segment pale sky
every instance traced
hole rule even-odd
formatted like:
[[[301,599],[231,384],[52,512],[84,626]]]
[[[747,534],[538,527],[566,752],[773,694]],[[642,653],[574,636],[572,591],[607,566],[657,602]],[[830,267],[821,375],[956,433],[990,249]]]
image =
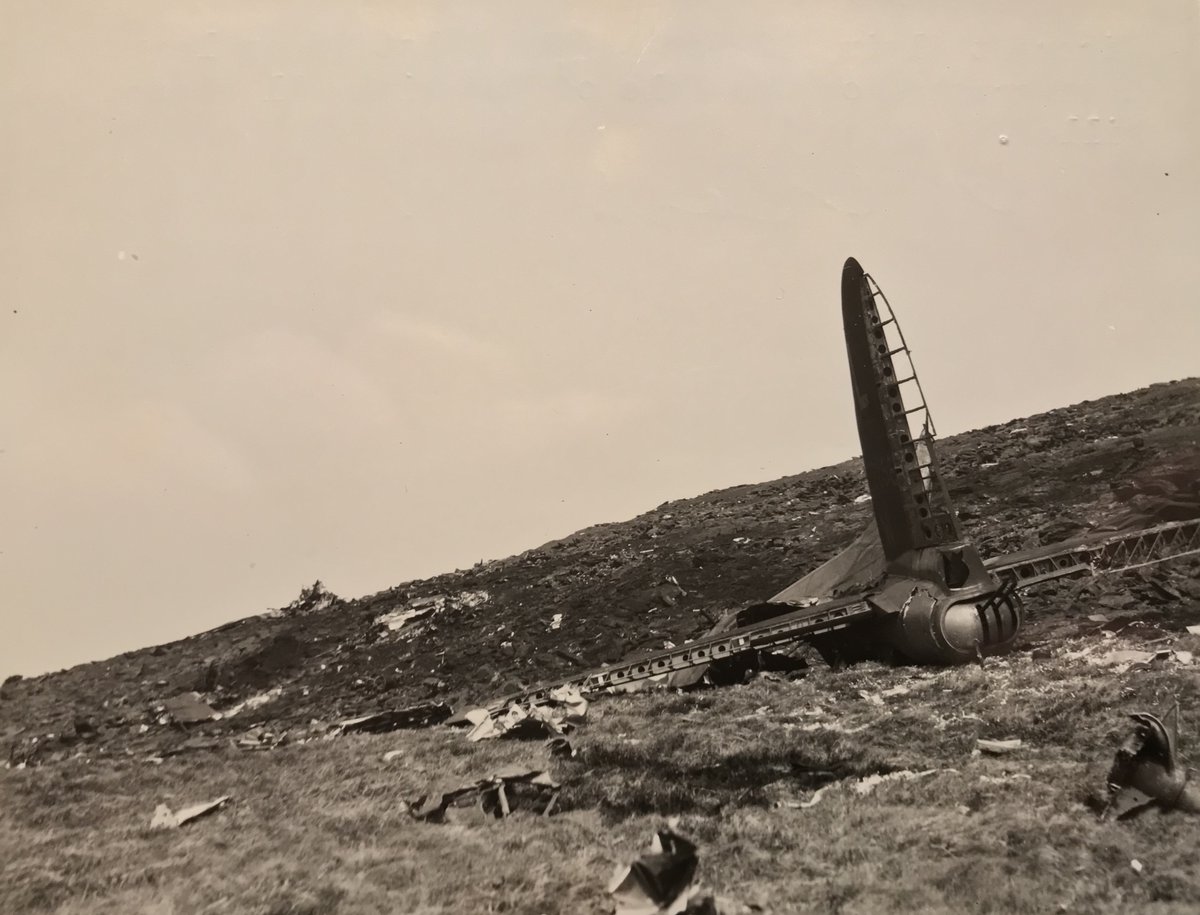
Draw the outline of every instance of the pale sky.
[[[288,602],[317,577],[347,598],[525,549],[593,523],[625,519],[667,500],[837,462],[857,453],[839,314],[840,265],[856,255],[895,305],[943,435],[1200,372],[1200,14],[1193,0],[1048,2],[420,2],[0,2],[0,588],[0,674],[32,674],[176,638]]]

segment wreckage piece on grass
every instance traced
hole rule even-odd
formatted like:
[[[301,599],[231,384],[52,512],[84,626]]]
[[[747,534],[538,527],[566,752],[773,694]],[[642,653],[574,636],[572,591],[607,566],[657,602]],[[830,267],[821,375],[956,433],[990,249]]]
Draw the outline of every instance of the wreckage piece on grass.
[[[192,805],[173,812],[165,805],[159,805],[156,809],[150,825],[151,829],[168,829],[177,828],[215,811],[226,804],[231,799],[227,794],[212,801]]]
[[[451,718],[452,709],[444,703],[434,702],[397,710],[389,710],[358,717],[339,722],[338,727],[342,733],[383,733],[403,729],[418,729],[430,727],[444,722]]]
[[[179,724],[191,724],[205,722],[219,719],[221,715],[204,702],[198,693],[188,692],[174,696],[162,703],[162,709],[172,722]]]
[[[411,815],[418,820],[436,823],[499,819],[506,817],[517,811],[523,811],[542,816],[550,816],[558,797],[559,785],[543,770],[514,770],[505,771],[471,784],[445,792],[436,792],[423,796],[410,806]]]
[[[1011,754],[1021,749],[1024,743],[1020,738],[1000,739],[991,739],[979,738],[976,742],[976,750],[981,753],[997,756]]]
[[[943,665],[968,664],[1012,649],[1024,619],[1020,591],[1067,576],[1105,574],[1200,553],[1200,516],[1141,530],[1098,534],[986,560],[964,536],[937,455],[934,424],[906,342],[885,294],[854,258],[844,263],[841,281],[841,306],[855,414],[875,524],[844,553],[764,603],[746,608],[754,622],[707,635],[691,643],[634,658],[498,699],[488,706],[493,713],[515,702],[543,700],[552,688],[567,684],[591,693],[663,676],[745,655],[808,641],[833,665],[866,660]]]
[[[549,755],[553,758],[573,759],[578,755],[578,751],[572,745],[566,737],[560,736],[549,738],[545,743],[545,747]]]
[[[276,733],[268,731],[261,727],[257,727],[245,732],[233,741],[234,745],[240,750],[251,751],[259,751],[272,750],[287,743],[289,739],[287,732]]]
[[[689,901],[696,891],[694,881],[699,862],[695,845],[669,828],[656,832],[647,852],[627,866],[618,866],[608,887],[608,892],[614,898],[616,915],[674,915],[689,910]]]
[[[496,738],[519,739],[546,739],[569,733],[585,719],[589,703],[577,689],[567,686],[550,691],[543,701],[525,705],[517,704],[494,710],[479,708],[464,712],[460,722],[472,726],[466,738],[472,742]]]
[[[1200,814],[1200,788],[1189,783],[1189,771],[1177,763],[1178,707],[1177,703],[1162,719],[1148,713],[1135,713],[1130,716],[1134,722],[1134,732],[1117,751],[1108,778],[1109,803],[1103,815],[1104,819],[1120,819],[1132,817],[1152,807],[1165,811],[1176,810]]]

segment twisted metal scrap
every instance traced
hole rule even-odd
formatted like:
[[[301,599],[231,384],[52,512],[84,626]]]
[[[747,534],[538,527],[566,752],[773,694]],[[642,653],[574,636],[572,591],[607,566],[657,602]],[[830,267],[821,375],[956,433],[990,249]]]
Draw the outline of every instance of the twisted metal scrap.
[[[652,841],[649,851],[626,867],[618,867],[607,890],[614,899],[616,915],[677,915],[687,910],[695,889],[693,882],[698,865],[697,849],[694,844],[668,827],[657,832]]]
[[[1178,810],[1200,814],[1200,792],[1195,785],[1189,785],[1189,771],[1177,763],[1176,752],[1178,733],[1178,703],[1163,717],[1170,723],[1170,730],[1161,718],[1147,713],[1135,713],[1130,716],[1134,722],[1134,732],[1117,751],[1108,778],[1109,803],[1103,815],[1104,819],[1121,819],[1134,816],[1152,807],[1162,810]]]

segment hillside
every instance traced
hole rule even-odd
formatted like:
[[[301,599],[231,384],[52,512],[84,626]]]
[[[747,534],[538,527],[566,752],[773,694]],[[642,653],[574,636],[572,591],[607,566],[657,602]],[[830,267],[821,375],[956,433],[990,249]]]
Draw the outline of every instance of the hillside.
[[[0,734],[9,762],[0,772],[0,912],[351,915],[380,912],[612,913],[608,876],[637,855],[669,816],[700,848],[699,878],[724,913],[1193,912],[1200,906],[1195,817],[1154,811],[1120,823],[1100,820],[1106,772],[1135,712],[1160,712],[1179,702],[1183,763],[1196,760],[1200,667],[1200,561],[1192,559],[1085,582],[1063,582],[1029,594],[1029,621],[1015,653],[979,666],[933,670],[862,664],[838,672],[817,664],[799,676],[764,675],[742,687],[603,698],[569,738],[575,754],[556,757],[541,740],[468,742],[460,730],[438,727],[373,734],[341,734],[339,720],[436,698],[453,705],[699,634],[725,609],[769,595],[849,542],[870,517],[858,461],[665,504],[628,522],[600,525],[513,557],[347,601],[309,587],[293,605],[182,640],[40,677],[10,680],[0,690]],[[1200,381],[1192,378],[947,438],[942,461],[966,528],[987,556],[1090,530],[1144,525],[1200,515]],[[514,768],[548,772],[560,784],[552,817],[519,810],[496,821],[461,807],[443,824],[414,817],[426,799]],[[228,796],[221,810],[176,830],[151,828],[157,815]],[[218,720],[182,721],[198,701],[223,713]]]
[[[160,703],[182,692],[199,691],[214,709],[227,712],[249,698],[267,702],[205,727],[206,734],[234,733],[267,721],[274,730],[318,729],[340,719],[437,697],[456,705],[466,699],[481,700],[526,685],[699,635],[729,607],[763,599],[838,552],[871,518],[859,459],[765,483],[739,486],[659,506],[627,522],[598,525],[515,556],[348,600],[309,587],[290,607],[241,620],[192,637],[51,674],[6,683],[0,693],[0,740],[10,745],[10,759],[54,760],[72,755],[79,728],[89,741],[114,748],[152,751],[179,735],[158,725]],[[940,444],[944,472],[966,530],[985,557],[1066,538],[1099,527],[1139,526],[1200,513],[1200,379],[1190,379],[1097,400],[947,438]],[[1033,596],[1035,620],[1067,605],[1051,587]],[[1160,575],[1180,576],[1166,566]]]

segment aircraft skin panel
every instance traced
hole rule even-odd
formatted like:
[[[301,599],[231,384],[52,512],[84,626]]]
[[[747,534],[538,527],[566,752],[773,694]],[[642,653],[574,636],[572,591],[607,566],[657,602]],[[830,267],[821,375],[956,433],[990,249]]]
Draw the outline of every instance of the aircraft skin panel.
[[[915,371],[910,378],[898,378],[893,353],[907,352],[901,337],[897,344],[898,328],[889,333],[887,325],[896,324],[891,314],[882,319],[870,283],[855,258],[848,258],[842,273],[842,312],[856,418],[869,490],[885,557],[890,563],[910,551],[962,540],[951,501],[940,478],[932,436],[925,429],[914,436],[910,429],[902,387],[906,381],[915,381]]]

